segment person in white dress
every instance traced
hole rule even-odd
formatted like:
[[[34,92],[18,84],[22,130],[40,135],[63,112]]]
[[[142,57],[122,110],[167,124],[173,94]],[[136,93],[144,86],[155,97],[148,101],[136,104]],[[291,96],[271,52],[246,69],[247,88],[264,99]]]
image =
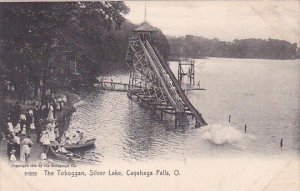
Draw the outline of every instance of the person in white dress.
[[[48,131],[45,131],[45,133],[43,137],[43,145],[45,146],[45,150],[47,154],[50,144],[50,139]]]
[[[50,141],[55,141],[56,136],[55,135],[55,130],[53,126],[51,126],[49,134]]]
[[[33,144],[33,142],[31,140],[29,135],[28,134],[26,138],[24,138],[24,140],[22,142],[22,146],[20,160],[22,161],[26,161],[26,162],[28,161],[30,157],[31,147]]]
[[[9,121],[7,124],[8,125],[8,129],[13,135],[14,133],[14,128],[12,122]]]
[[[42,162],[43,161],[47,160],[47,156],[46,151],[43,151],[40,158],[41,158]]]
[[[60,105],[61,107],[60,101],[61,103],[61,98],[58,98],[56,102],[56,108],[57,110],[61,110],[61,108]]]
[[[11,154],[10,159],[10,161],[15,162],[16,161],[15,150],[13,150],[9,153]]]
[[[49,112],[47,118],[48,121],[53,121],[54,119],[54,114],[53,113],[54,109],[52,105],[50,105],[49,108]]]
[[[67,102],[67,98],[64,94],[62,97],[62,100],[65,104]]]
[[[15,151],[15,153],[14,153],[17,160],[20,160],[20,156],[21,148],[20,146],[21,140],[18,133],[16,133],[13,138],[13,143]]]
[[[20,125],[22,130],[21,134],[24,135],[26,135],[26,129],[27,131],[26,126],[26,116],[23,114],[21,114],[20,117]]]
[[[54,127],[54,123],[52,122],[53,123],[49,123],[46,125],[46,129],[48,133],[50,141],[55,141],[55,136]]]
[[[44,143],[44,139],[46,131],[45,130],[41,132],[40,137],[40,141],[39,139],[40,143],[44,144],[42,143]]]
[[[15,135],[16,134],[21,132],[21,129],[20,122],[18,122],[15,127],[14,130]]]
[[[58,145],[58,149],[54,152],[64,153],[68,153],[68,151],[63,147]]]
[[[64,107],[64,105],[67,101],[67,98],[64,94],[62,97],[61,105],[61,109],[65,108]]]

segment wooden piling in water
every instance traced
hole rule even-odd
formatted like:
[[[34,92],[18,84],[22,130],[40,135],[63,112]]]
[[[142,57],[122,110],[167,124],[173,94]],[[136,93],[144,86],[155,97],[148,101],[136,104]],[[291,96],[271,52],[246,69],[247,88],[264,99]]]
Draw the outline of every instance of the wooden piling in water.
[[[182,63],[181,59],[180,61],[179,59],[178,68],[178,80],[181,84],[184,77],[185,76],[189,77],[188,78],[189,83],[190,85],[194,85],[195,83],[195,72],[194,65],[195,61],[191,60],[193,61]],[[184,70],[182,66],[184,66],[185,65],[189,67],[187,72],[185,71]]]
[[[177,113],[175,111],[175,128],[177,128],[178,124],[177,117]]]

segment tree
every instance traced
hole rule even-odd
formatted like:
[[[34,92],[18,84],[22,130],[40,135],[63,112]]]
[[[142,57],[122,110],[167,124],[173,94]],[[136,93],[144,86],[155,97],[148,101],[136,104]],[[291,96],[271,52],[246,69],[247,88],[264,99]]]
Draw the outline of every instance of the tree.
[[[219,41],[217,38],[211,39],[190,35],[186,35],[185,37],[177,37],[179,38],[170,37],[168,38],[171,48],[171,57],[188,57],[192,58],[213,57],[219,57],[242,58],[251,58],[274,59],[295,59],[296,55],[297,44],[292,44],[289,42],[283,40],[271,39],[266,40],[250,38],[251,39],[236,39],[231,42]]]
[[[83,3],[72,2],[68,3],[0,3],[0,13],[1,72],[7,74],[7,80],[18,82],[18,86],[31,80],[36,81],[43,79],[49,82],[54,69],[60,68],[60,65],[65,65],[69,63],[58,62],[62,56],[62,52],[69,51],[75,52],[79,62],[84,61],[85,63],[80,65],[83,76],[95,76],[99,70],[99,65],[103,62],[102,58],[105,53],[105,41],[111,29],[121,29],[121,25],[125,20],[124,16],[129,12],[128,7],[122,2],[85,2]],[[98,52],[103,52],[101,57]]]

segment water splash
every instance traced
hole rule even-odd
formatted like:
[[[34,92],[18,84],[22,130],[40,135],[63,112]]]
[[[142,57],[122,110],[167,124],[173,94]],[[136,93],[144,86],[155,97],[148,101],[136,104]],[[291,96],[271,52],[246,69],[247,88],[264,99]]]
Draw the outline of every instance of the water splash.
[[[210,142],[217,145],[231,144],[239,142],[244,136],[244,134],[243,134],[235,128],[229,124],[228,123],[226,124],[214,124],[208,125],[200,129],[201,137],[202,139]]]

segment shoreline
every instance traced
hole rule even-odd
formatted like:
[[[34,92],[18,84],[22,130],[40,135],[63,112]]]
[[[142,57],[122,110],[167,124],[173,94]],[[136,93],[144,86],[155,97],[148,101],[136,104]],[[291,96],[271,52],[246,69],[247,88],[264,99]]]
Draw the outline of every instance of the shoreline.
[[[61,136],[65,131],[69,129],[70,122],[71,116],[76,110],[74,105],[80,101],[81,97],[77,94],[68,90],[64,90],[56,94],[60,95],[64,94],[67,98],[67,101],[62,111],[57,111],[56,117],[58,122],[59,135]],[[31,155],[30,162],[35,162],[40,160],[40,155],[43,151],[44,147],[43,146],[40,142],[37,142],[37,134],[36,130],[29,130],[28,133],[29,133],[34,144],[32,147],[31,151]],[[0,160],[5,160],[9,162],[6,152],[7,148],[7,139],[0,141]],[[5,100],[3,100],[3,103],[9,103]],[[24,109],[23,107],[23,110],[27,110],[26,105]],[[63,121],[64,116],[65,117],[65,121],[63,123]],[[25,137],[20,135],[21,139]],[[12,100],[10,97],[8,100]],[[19,160],[18,163],[20,162]]]
[[[79,102],[81,99],[81,98],[78,94],[70,92],[71,91],[64,91],[60,94],[65,94],[67,97],[67,101],[66,105],[63,109],[63,112],[59,113],[61,114],[56,116],[58,121],[59,133],[60,137],[64,131],[68,130],[70,123],[70,118],[72,114],[76,111],[75,104]],[[62,119],[63,121],[63,116],[67,117],[66,118],[64,125],[62,121]]]

